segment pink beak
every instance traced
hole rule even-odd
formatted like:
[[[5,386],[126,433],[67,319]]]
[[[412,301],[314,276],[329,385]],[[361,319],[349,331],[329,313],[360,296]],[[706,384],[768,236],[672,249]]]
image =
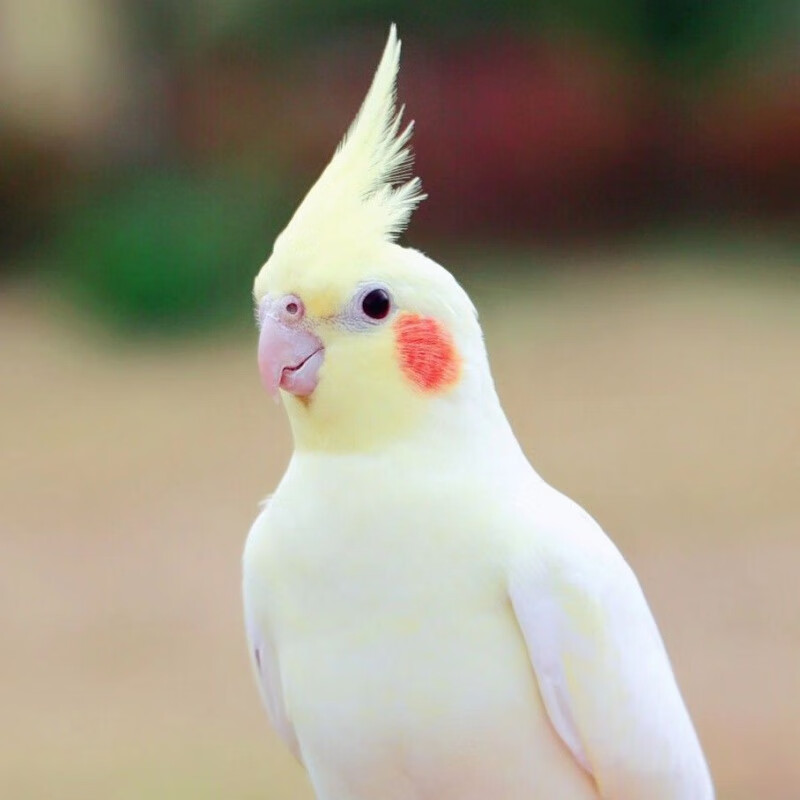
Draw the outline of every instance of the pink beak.
[[[303,323],[305,314],[302,301],[292,294],[279,299],[265,298],[260,309],[261,326],[258,348],[258,362],[263,385],[271,395],[276,396],[279,388],[300,397],[308,397],[317,386],[319,369],[324,359],[324,345]]]

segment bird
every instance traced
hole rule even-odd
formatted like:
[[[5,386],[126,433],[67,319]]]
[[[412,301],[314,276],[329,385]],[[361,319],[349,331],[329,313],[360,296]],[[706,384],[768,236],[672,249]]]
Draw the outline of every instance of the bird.
[[[661,637],[636,576],[610,538],[586,511],[539,476],[523,452],[499,402],[475,305],[450,272],[425,254],[396,241],[425,195],[412,170],[412,123],[404,126],[395,95],[401,45],[394,24],[363,104],[336,151],[279,236],[254,282],[260,380],[285,408],[295,445],[285,473],[248,533],[243,556],[244,618],[253,670],[272,727],[306,770],[317,800],[710,800],[715,796],[710,772]]]

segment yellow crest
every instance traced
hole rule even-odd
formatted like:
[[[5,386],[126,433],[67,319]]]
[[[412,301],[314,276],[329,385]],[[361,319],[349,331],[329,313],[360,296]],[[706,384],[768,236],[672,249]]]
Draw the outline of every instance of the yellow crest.
[[[275,249],[292,246],[307,250],[309,240],[326,239],[328,233],[338,241],[344,237],[365,240],[392,242],[404,229],[414,209],[424,197],[419,179],[411,176],[413,157],[409,145],[413,129],[413,121],[401,130],[403,108],[396,109],[396,83],[401,47],[393,24],[382,57],[369,90],[359,112],[326,168],[301,203],[288,225],[276,242]]]

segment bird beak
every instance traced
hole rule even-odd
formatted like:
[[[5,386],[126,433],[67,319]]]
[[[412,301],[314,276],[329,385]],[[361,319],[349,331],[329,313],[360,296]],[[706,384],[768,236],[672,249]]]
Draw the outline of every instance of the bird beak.
[[[317,386],[319,369],[324,359],[324,347],[320,339],[305,328],[287,323],[268,313],[262,319],[258,348],[258,362],[263,385],[272,396],[276,397],[279,388],[299,397],[308,397]]]

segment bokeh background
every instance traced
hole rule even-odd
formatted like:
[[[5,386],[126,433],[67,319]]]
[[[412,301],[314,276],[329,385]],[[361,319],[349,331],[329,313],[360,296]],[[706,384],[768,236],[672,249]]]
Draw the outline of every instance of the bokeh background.
[[[249,287],[277,232],[332,152],[366,90],[392,19],[404,40],[400,95],[416,125],[417,167],[429,196],[406,238],[455,271],[479,305],[500,392],[517,433],[541,474],[591,509],[633,563],[656,613],[723,800],[800,799],[800,81],[800,12],[796,0],[500,0],[487,2],[358,0],[0,0],[0,769],[0,798],[312,798],[304,776],[268,729],[247,665],[239,602],[239,558],[257,503],[275,486],[291,450],[285,418],[259,390]]]

